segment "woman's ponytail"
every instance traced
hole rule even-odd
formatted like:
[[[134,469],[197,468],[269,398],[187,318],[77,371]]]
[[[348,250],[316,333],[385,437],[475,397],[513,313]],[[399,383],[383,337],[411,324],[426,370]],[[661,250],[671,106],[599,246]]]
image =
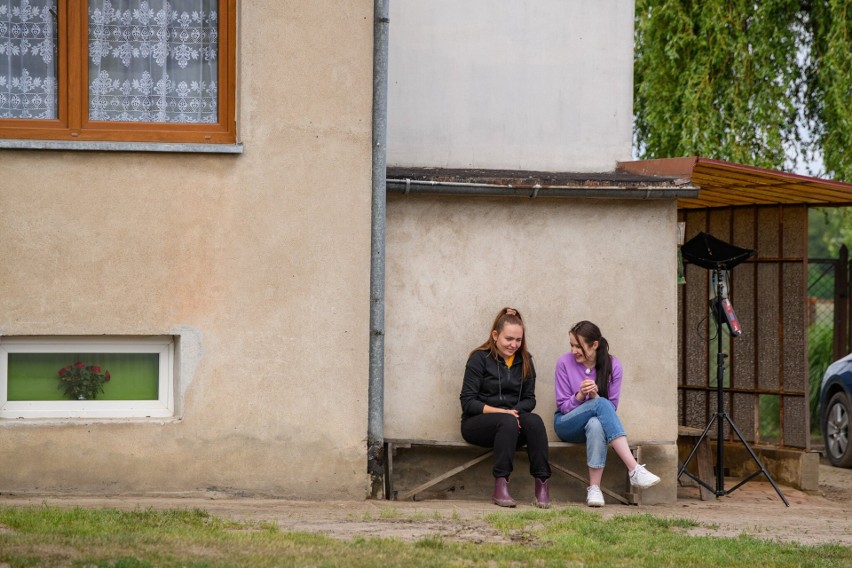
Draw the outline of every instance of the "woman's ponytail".
[[[571,328],[570,333],[577,337],[581,337],[589,346],[598,341],[595,364],[596,376],[596,383],[598,390],[598,395],[608,399],[608,386],[612,376],[612,365],[608,342],[602,335],[598,326],[590,321],[584,320],[577,323]]]
[[[607,340],[602,335],[598,341],[598,347],[595,366],[596,370],[596,383],[598,390],[598,395],[604,398],[608,398],[608,386],[611,379],[612,371],[612,364]]]

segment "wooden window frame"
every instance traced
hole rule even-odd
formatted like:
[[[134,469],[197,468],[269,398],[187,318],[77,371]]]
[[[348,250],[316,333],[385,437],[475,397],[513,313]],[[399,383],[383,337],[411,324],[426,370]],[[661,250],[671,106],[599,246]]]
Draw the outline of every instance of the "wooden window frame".
[[[0,119],[0,138],[57,140],[232,144],[236,142],[235,104],[236,94],[236,0],[219,0],[218,107],[218,122],[214,124],[154,123],[90,121],[88,115],[88,0],[57,0],[58,17],[57,28],[57,84],[57,119]]]

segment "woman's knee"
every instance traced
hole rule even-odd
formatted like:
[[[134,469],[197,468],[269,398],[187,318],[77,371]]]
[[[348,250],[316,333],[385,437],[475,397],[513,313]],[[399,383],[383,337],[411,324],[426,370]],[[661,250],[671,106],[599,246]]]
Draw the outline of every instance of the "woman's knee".
[[[494,420],[495,436],[505,440],[507,436],[510,437],[516,438],[519,434],[518,419],[511,414],[496,414]]]
[[[600,416],[611,415],[615,414],[615,410],[611,402],[607,398],[598,397],[593,400],[595,407],[596,414]]]
[[[518,420],[511,414],[495,413],[493,414],[483,414],[463,420],[461,427],[461,433],[464,440],[469,443],[484,447],[493,447],[497,443],[513,443],[519,437]]]
[[[498,414],[494,414],[495,418],[494,419],[498,427],[503,428],[511,426],[517,428],[518,420],[512,415],[505,413],[500,413]]]
[[[602,425],[600,421],[597,417],[593,417],[588,420],[585,426],[585,431],[587,440],[592,439],[598,439],[605,440],[605,433]]]
[[[519,420],[522,424],[532,428],[543,429],[544,427],[544,423],[542,419],[539,415],[532,413],[524,413],[519,415]]]
[[[580,443],[585,442],[584,429],[585,424],[582,424],[578,417],[567,414],[556,414],[554,420],[554,430],[558,437],[563,441],[573,443]]]

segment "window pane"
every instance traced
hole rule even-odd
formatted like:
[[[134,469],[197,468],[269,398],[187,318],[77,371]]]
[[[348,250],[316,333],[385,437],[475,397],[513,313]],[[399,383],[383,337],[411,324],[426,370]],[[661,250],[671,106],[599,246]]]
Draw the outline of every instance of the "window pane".
[[[97,395],[97,400],[158,400],[159,355],[154,353],[8,353],[8,401],[32,401],[69,400],[60,385],[58,370],[79,361],[87,365],[96,365],[110,373],[110,380],[103,385],[104,393]]]
[[[175,123],[218,123],[218,0],[89,0],[89,86],[89,119],[95,121],[113,121]]]
[[[56,27],[56,0],[0,0],[0,118],[55,119],[57,115]]]

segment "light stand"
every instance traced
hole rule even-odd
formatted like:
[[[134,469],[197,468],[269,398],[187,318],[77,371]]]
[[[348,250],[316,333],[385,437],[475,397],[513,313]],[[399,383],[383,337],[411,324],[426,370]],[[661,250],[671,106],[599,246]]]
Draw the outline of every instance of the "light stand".
[[[692,479],[719,497],[729,494],[760,474],[764,474],[786,506],[790,505],[772,478],[731,418],[725,411],[723,385],[727,354],[723,352],[722,322],[726,321],[733,337],[740,335],[739,326],[731,306],[726,297],[723,271],[732,268],[756,252],[740,248],[721,241],[705,233],[700,233],[682,246],[682,253],[684,258],[702,267],[714,270],[716,285],[716,297],[710,302],[717,331],[717,411],[705,428],[685,461],[680,468],[677,479],[685,474]],[[725,489],[724,468],[724,425],[727,422],[759,468],[730,489]],[[717,427],[717,437],[716,484],[715,489],[686,468],[707,436],[714,423]]]

